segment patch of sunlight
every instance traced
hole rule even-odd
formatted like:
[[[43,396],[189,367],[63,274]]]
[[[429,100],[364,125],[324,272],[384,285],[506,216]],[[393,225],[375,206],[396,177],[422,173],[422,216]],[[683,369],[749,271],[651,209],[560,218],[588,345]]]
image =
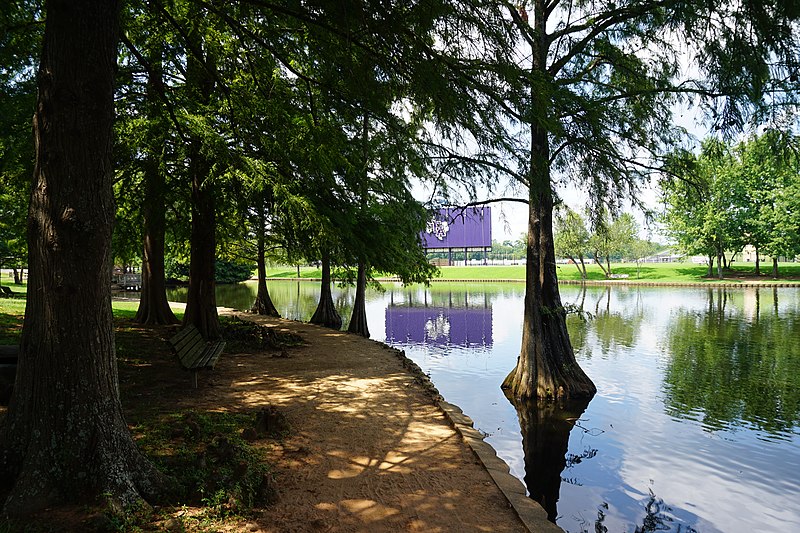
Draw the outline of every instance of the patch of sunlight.
[[[334,469],[328,472],[328,479],[344,479],[356,477],[366,470],[371,468],[394,473],[411,474],[411,469],[400,464],[410,459],[406,456],[393,451],[388,452],[383,460],[360,456],[351,457],[345,452],[336,450],[327,453],[328,455],[342,459],[350,463],[350,466]]]
[[[398,510],[381,504],[372,500],[358,499],[360,500],[344,500],[339,503],[349,512],[355,515],[364,522],[376,522],[385,519],[390,516],[399,514]]]

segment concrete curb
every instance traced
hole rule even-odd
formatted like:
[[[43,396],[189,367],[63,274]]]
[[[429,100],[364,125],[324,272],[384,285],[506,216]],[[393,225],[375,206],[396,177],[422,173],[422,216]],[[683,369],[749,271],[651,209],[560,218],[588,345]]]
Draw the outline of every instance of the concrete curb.
[[[484,435],[474,428],[474,422],[457,406],[445,401],[428,376],[406,355],[404,350],[397,349],[379,341],[373,341],[381,345],[399,359],[405,369],[415,376],[417,383],[430,394],[434,402],[443,412],[447,419],[482,464],[528,531],[535,533],[565,533],[562,529],[548,520],[546,512],[538,503],[528,497],[526,488],[520,480],[510,474],[510,467],[498,457],[493,447],[484,441]]]
[[[498,457],[493,447],[484,441],[484,436],[473,427],[473,422],[458,406],[442,400],[437,403],[456,430],[471,449],[475,455],[483,464],[495,483],[504,495],[529,532],[563,533],[562,529],[548,520],[546,513],[542,507],[533,500],[528,497],[526,489],[521,481],[509,473],[509,467],[503,460]]]

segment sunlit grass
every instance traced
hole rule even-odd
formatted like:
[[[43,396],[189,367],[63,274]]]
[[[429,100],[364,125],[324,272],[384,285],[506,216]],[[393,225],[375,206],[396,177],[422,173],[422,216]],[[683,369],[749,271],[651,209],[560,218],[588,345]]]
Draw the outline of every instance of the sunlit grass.
[[[634,263],[612,263],[611,268],[613,274],[629,281],[676,283],[711,283],[718,282],[715,270],[713,278],[707,278],[707,268],[704,264],[686,263],[643,263],[638,266]],[[501,266],[458,266],[440,267],[441,275],[440,280],[517,280],[521,281],[525,279],[525,265]],[[773,280],[771,276],[771,265],[762,265],[759,281],[770,282],[800,281],[800,263],[779,263],[779,279]],[[754,275],[754,263],[735,264],[730,270],[724,272],[724,282],[748,281],[738,279],[742,277],[750,277]],[[558,279],[562,281],[580,280],[580,273],[574,264],[557,264]],[[596,281],[607,280],[599,265],[587,264],[587,279]]]
[[[25,312],[26,299],[23,292],[22,295],[14,298],[0,298],[0,344],[12,344],[18,342],[21,332],[22,324]],[[139,305],[138,301],[115,301],[112,301],[112,308],[115,319],[131,319],[135,317]],[[184,312],[182,308],[174,307],[173,310],[177,318],[181,319]]]

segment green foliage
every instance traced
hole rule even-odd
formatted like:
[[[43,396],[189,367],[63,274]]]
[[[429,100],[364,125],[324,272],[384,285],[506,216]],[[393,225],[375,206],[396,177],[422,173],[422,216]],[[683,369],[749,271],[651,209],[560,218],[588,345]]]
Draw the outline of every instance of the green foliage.
[[[33,154],[33,137],[31,133],[31,117],[35,109],[36,87],[35,71],[42,37],[41,6],[37,1],[4,2],[0,8],[0,267],[26,266],[27,256],[26,223],[29,192],[34,161]]]
[[[258,449],[241,438],[242,431],[254,424],[254,416],[245,414],[190,411],[186,413],[162,414],[156,418],[143,421],[133,428],[139,447],[167,474],[176,480],[182,492],[179,496],[179,501],[187,504],[205,506],[209,515],[223,517],[232,514],[246,514],[251,508],[264,506],[272,501],[275,496],[275,486],[268,466]]]
[[[250,264],[245,264],[222,260],[215,261],[216,283],[237,283],[248,280],[252,277],[253,266]],[[185,263],[168,258],[165,262],[165,271],[167,280],[182,281],[188,281],[189,275],[189,265]]]
[[[798,138],[791,133],[768,129],[761,136],[753,136],[732,147],[712,138],[704,142],[701,153],[696,156],[687,152],[673,153],[661,186],[665,207],[663,220],[669,234],[686,253],[717,257],[727,250],[739,250],[747,244],[754,246],[758,252],[778,256],[795,257],[800,251],[800,205],[797,194],[800,186],[800,163],[797,156]]]
[[[590,253],[591,247],[591,237],[583,219],[577,212],[568,208],[558,214],[555,221],[554,236],[554,245],[556,256],[569,258],[578,269],[582,278],[586,279],[586,268],[584,264],[584,257]]]
[[[238,283],[250,279],[252,275],[253,265],[249,264],[234,263],[229,261],[218,260],[215,264],[216,279],[217,283]]]
[[[229,349],[235,353],[242,352],[261,352],[267,349],[278,350],[303,344],[303,339],[297,335],[279,331],[275,328],[260,325],[251,321],[242,320],[237,317],[222,316],[220,320],[222,336],[226,341]]]
[[[526,255],[526,237],[523,233],[516,241],[508,240],[501,242],[493,239],[491,250],[488,255],[489,259],[495,260],[508,259],[523,259]],[[478,252],[474,254],[470,259],[481,259],[483,255]],[[440,256],[447,257],[446,252]]]

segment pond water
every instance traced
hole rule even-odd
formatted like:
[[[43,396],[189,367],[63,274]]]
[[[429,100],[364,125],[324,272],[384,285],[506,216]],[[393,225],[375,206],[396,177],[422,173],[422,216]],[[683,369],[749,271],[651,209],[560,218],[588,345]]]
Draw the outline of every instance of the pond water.
[[[598,393],[587,405],[533,405],[516,409],[500,391],[500,382],[513,367],[519,352],[524,290],[521,284],[435,284],[429,288],[386,285],[386,292],[370,291],[367,306],[371,337],[402,349],[429,375],[446,400],[461,406],[489,442],[562,528],[570,532],[627,532],[650,531],[709,532],[800,531],[800,290],[788,288],[743,289],[561,286],[562,299],[583,309],[583,313],[569,315],[568,326],[579,363],[598,387]],[[283,317],[307,321],[316,307],[318,283],[269,282],[270,294]],[[251,305],[256,285],[218,286],[218,304],[244,310]],[[349,318],[354,290],[336,289],[333,296],[345,320]],[[180,292],[169,296],[180,301]]]

